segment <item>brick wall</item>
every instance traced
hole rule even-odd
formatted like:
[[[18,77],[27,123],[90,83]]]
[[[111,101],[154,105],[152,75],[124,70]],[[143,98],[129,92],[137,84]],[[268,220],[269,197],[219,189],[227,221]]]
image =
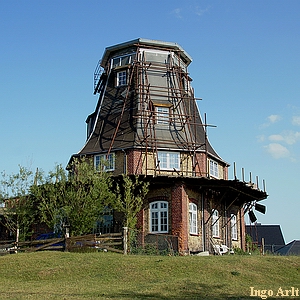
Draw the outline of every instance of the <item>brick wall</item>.
[[[178,236],[179,240],[179,251],[182,253],[188,253],[188,207],[187,196],[183,184],[177,183],[172,188],[171,200],[172,198],[171,207],[171,211],[172,219],[171,223],[172,227],[172,234]]]
[[[136,149],[131,149],[133,150],[129,150],[128,149],[126,158],[127,162],[127,173],[130,174],[142,174],[142,161],[143,159],[142,154],[142,150]]]

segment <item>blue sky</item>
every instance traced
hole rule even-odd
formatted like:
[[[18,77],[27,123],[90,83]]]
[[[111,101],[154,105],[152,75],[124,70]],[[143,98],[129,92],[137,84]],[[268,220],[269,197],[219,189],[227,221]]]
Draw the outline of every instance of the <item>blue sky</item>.
[[[255,0],[249,1],[164,0],[140,1],[88,1],[0,0],[0,98],[1,104],[0,117],[0,170],[9,173],[17,172],[19,164],[34,170],[38,167],[47,172],[57,163],[66,164],[72,154],[78,152],[84,144],[86,136],[85,118],[95,109],[97,97],[93,95],[93,73],[98,61],[102,56],[105,47],[141,37],[179,43],[194,59],[189,68],[196,97],[204,99],[198,102],[201,114],[207,113],[207,122],[218,127],[208,129],[210,142],[222,158],[230,164],[229,177],[233,179],[233,164],[236,163],[237,175],[241,180],[241,169],[244,168],[247,181],[251,172],[253,182],[258,175],[260,187],[264,178],[269,198],[261,204],[267,205],[267,215],[257,213],[258,221],[264,224],[281,224],[286,242],[300,238],[299,224],[300,199],[298,190],[300,167],[300,34],[300,1]]]

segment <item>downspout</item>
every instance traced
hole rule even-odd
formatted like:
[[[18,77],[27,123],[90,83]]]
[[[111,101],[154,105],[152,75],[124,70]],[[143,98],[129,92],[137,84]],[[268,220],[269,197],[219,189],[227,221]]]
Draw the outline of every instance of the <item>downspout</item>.
[[[224,204],[224,209],[225,225],[226,223],[225,228],[225,237],[226,245],[230,248],[231,248],[231,244],[229,240],[228,229],[228,217],[226,204]]]
[[[121,149],[124,154],[123,159],[123,172],[126,176],[127,174],[127,155],[125,150],[123,149]]]
[[[201,198],[201,203],[202,217],[201,221],[202,229],[202,250],[205,251],[206,249],[205,245],[206,243],[206,233],[205,229],[204,214],[205,216],[204,211],[204,196],[202,191]]]

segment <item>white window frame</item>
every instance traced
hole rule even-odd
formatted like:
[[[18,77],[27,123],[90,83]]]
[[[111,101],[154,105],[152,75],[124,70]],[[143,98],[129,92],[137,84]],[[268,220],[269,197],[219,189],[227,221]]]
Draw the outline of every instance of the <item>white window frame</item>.
[[[189,203],[189,220],[190,234],[198,234],[197,210],[197,205],[193,203]]]
[[[170,170],[174,171],[174,168],[176,171],[180,171],[180,152],[159,151],[158,151],[157,160],[157,165],[160,170]]]
[[[124,66],[131,64],[132,64],[136,56],[136,53],[132,53],[128,54],[112,58],[111,63],[113,68]],[[122,62],[127,58],[128,58],[128,62],[126,64]]]
[[[214,209],[212,213],[212,236],[215,237],[219,238],[220,237],[219,218],[219,214],[218,210]]]
[[[238,240],[237,225],[237,216],[235,214],[231,214],[231,236],[232,240]]]
[[[166,201],[156,201],[150,203],[150,217],[149,215],[150,221],[150,232],[155,233],[168,233],[169,228],[168,223],[169,223],[168,216],[168,202]]]
[[[108,171],[114,171],[115,169],[115,153],[110,153],[109,155],[105,154],[95,155],[94,158],[94,166],[96,170],[101,171],[99,170],[107,172]]]
[[[155,106],[156,124],[164,125],[168,125],[170,122],[170,109],[169,107],[161,106]]]
[[[218,168],[219,166],[217,162],[211,159],[209,161],[209,174],[214,177],[217,178],[219,178],[219,168]]]
[[[127,70],[124,70],[117,72],[117,86],[123,86],[127,84]]]

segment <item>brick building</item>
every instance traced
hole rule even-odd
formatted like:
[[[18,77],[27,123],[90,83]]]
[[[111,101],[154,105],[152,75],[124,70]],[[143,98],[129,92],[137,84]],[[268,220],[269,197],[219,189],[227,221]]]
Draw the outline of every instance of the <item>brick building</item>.
[[[115,176],[125,173],[145,176],[151,182],[150,189],[138,218],[138,227],[142,230],[144,240],[156,236],[175,236],[178,241],[177,247],[180,253],[195,253],[203,251],[213,251],[213,243],[234,247],[244,248],[244,238],[245,232],[244,215],[245,207],[250,208],[252,202],[266,199],[267,193],[243,181],[228,179],[228,163],[221,158],[213,148],[208,140],[206,132],[206,121],[201,118],[191,84],[192,80],[188,72],[188,67],[192,60],[187,52],[175,43],[143,39],[138,39],[106,48],[102,58],[94,73],[94,94],[99,96],[95,111],[87,117],[87,139],[82,149],[71,157],[85,156],[92,158],[96,167],[106,160],[105,170]]]

